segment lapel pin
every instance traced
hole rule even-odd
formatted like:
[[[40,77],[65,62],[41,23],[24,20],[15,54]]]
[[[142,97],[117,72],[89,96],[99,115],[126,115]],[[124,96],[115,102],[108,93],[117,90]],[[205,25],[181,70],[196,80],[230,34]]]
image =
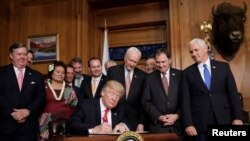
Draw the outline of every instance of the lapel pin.
[[[212,66],[213,69],[216,69],[216,66]]]

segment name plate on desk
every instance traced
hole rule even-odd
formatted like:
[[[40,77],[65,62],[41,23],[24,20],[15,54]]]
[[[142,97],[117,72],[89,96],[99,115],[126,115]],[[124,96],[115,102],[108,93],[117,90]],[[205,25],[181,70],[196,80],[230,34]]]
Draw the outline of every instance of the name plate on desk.
[[[129,131],[127,131],[123,133],[117,138],[117,141],[144,141],[144,140],[141,135],[135,132]]]

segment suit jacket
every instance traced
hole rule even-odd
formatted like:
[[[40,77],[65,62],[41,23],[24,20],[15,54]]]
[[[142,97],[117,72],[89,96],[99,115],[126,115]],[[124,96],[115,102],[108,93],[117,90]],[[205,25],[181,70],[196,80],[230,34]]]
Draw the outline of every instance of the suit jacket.
[[[78,100],[79,100],[81,96],[80,92],[80,88],[79,88],[76,86],[72,84],[72,86],[71,86],[74,90],[76,94]]]
[[[0,134],[13,134],[11,133],[20,134],[27,134],[38,133],[38,118],[41,112],[43,106],[45,102],[45,91],[44,80],[42,74],[26,66],[26,71],[25,71],[23,83],[21,93],[18,86],[17,78],[12,64],[11,64],[0,68]],[[11,114],[14,108],[20,109],[24,108],[30,110],[30,115],[26,119],[25,123],[19,123],[12,118]]]
[[[74,77],[72,82],[72,86],[76,87],[80,88],[79,87],[75,85],[76,78]],[[83,82],[85,78],[89,76],[90,75],[85,74],[82,74],[83,78],[82,82],[81,83]],[[81,85],[81,84],[80,83],[80,85]]]
[[[129,124],[133,126],[130,127],[130,130],[136,130],[137,124],[143,124],[144,120],[144,114],[143,109],[141,103],[142,94],[144,86],[145,77],[145,73],[141,70],[139,68],[135,68],[134,71],[132,80],[129,92],[127,99],[125,94],[120,101],[125,108],[125,120],[132,122]],[[125,88],[126,88],[125,79],[125,74],[124,65],[116,65],[118,66],[111,67],[108,71],[108,76],[107,74],[108,80],[116,80],[121,83],[122,83]]]
[[[182,83],[182,89],[181,87],[182,93],[181,98],[183,118],[184,128],[193,124],[198,132],[206,132],[208,124],[232,124],[232,119],[243,119],[243,114],[237,89],[236,85],[235,80],[232,73],[228,63],[221,62],[213,60],[211,60],[211,86],[210,90],[208,90],[203,80],[198,68],[197,64],[194,64],[184,70],[183,74]]]
[[[67,131],[71,134],[85,135],[89,134],[88,131],[88,129],[94,128],[96,126],[101,124],[101,116],[100,99],[85,99],[81,102],[83,103],[78,104],[76,109],[75,111],[67,123],[66,126]],[[117,107],[111,110],[112,125],[112,129],[113,128],[118,124],[123,121],[123,111],[119,105]]]
[[[103,87],[106,82],[106,76],[104,75],[103,74],[98,85],[96,91],[95,97],[93,97],[91,79],[93,78],[91,76],[85,77],[85,78],[82,83],[80,89],[81,96],[80,100],[85,99],[90,99],[94,98],[99,99],[101,96],[101,94],[100,94]]]
[[[176,69],[170,68],[169,81],[169,90],[168,94],[166,94],[161,78],[161,72],[157,70],[147,75],[143,94],[143,98],[142,100],[143,106],[150,119],[149,126],[149,130],[153,132],[177,132],[177,130],[181,127],[176,128],[174,127],[180,124],[175,122],[175,126],[163,126],[163,123],[159,122],[158,119],[161,115],[170,114],[179,114],[179,94],[181,78],[181,71]]]

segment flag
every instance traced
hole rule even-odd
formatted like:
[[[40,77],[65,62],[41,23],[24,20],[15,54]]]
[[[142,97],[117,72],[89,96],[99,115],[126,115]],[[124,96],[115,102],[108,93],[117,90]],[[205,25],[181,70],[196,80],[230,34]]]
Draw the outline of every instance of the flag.
[[[105,28],[104,33],[104,37],[103,48],[102,63],[102,70],[103,74],[107,75],[107,73],[105,69],[105,62],[110,59],[109,55],[109,52],[108,47],[109,49],[108,44],[108,30],[109,29]]]

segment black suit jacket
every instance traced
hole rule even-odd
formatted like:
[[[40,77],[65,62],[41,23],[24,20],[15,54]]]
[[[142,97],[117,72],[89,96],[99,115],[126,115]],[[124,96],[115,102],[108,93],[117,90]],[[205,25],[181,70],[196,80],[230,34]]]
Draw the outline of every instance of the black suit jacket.
[[[83,82],[86,77],[88,77],[90,76],[86,74],[82,74],[83,78],[82,82],[81,81],[81,85],[82,83]],[[74,77],[72,82],[72,86],[77,87],[75,84],[75,79],[77,78]]]
[[[95,97],[93,97],[92,91],[91,78],[92,78],[91,76],[85,77],[85,78],[82,83],[80,88],[80,92],[82,97],[81,96],[80,100],[85,99],[90,99],[94,98],[99,99],[101,96],[101,91],[103,87],[106,82],[106,78],[107,79],[105,75],[102,75],[102,76],[98,85],[96,91]]]
[[[0,134],[13,134],[11,133],[20,134],[27,134],[38,133],[38,118],[41,112],[41,110],[45,102],[45,89],[43,75],[38,72],[28,67],[26,69],[23,82],[22,91],[20,92],[18,85],[17,78],[12,64],[0,68]],[[24,108],[30,110],[30,115],[26,119],[25,123],[19,123],[12,118],[11,114],[14,108],[20,109]]]
[[[169,81],[169,90],[168,94],[166,94],[161,78],[161,72],[157,70],[147,75],[143,94],[143,98],[142,100],[143,106],[150,119],[149,129],[153,132],[168,132],[170,130],[173,132],[177,132],[175,126],[180,125],[177,122],[173,128],[169,126],[163,126],[163,123],[159,122],[158,119],[161,115],[170,114],[179,114],[179,98],[181,78],[181,71],[176,69],[170,68]],[[180,127],[178,127],[179,131]]]
[[[145,73],[141,70],[139,68],[135,68],[134,71],[132,80],[129,92],[127,99],[125,93],[124,95],[120,101],[125,107],[125,119],[126,121],[130,121],[130,125],[133,125],[130,127],[130,130],[136,130],[137,124],[143,124],[144,120],[144,114],[143,109],[141,104],[141,100],[144,86],[145,77]],[[123,84],[123,85],[126,89],[125,80],[125,74],[124,65],[116,65],[118,66],[111,67],[108,71],[108,76],[107,74],[108,80],[114,80],[118,81]]]
[[[67,131],[71,134],[85,135],[89,134],[88,131],[88,129],[94,128],[96,126],[101,124],[101,114],[100,103],[100,99],[85,99],[81,102],[83,103],[78,104],[76,109],[72,116],[67,123],[66,126]],[[117,107],[111,110],[112,124],[112,128],[113,128],[118,124],[121,122],[123,122],[123,111],[119,105]]]
[[[232,124],[232,119],[243,119],[243,113],[242,108],[240,102],[235,80],[232,73],[228,63],[216,61],[211,60],[211,86],[210,90],[208,90],[203,80],[198,68],[197,64],[194,64],[184,70],[183,74],[182,83],[182,89],[181,87],[182,93],[181,98],[183,118],[182,117],[185,128],[189,126],[194,125],[198,132],[206,132],[208,123],[225,124]]]

